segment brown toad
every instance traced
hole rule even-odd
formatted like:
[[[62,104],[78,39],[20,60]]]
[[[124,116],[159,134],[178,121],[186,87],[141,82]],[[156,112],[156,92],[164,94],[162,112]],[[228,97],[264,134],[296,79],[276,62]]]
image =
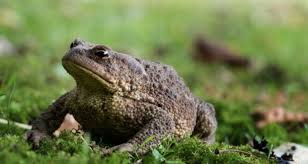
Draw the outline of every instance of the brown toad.
[[[99,136],[102,141],[110,143],[118,144],[108,150],[133,151],[133,145],[139,145],[143,144],[143,147],[138,149],[139,152],[146,152],[153,146],[158,145],[163,137],[168,136],[174,136],[178,138],[194,134],[199,135],[206,143],[213,143],[215,139],[215,133],[217,125],[213,106],[194,97],[183,81],[172,67],[157,63],[138,59],[128,55],[119,53],[103,45],[92,44],[76,38],[71,44],[70,48],[63,58],[62,61],[64,67],[67,71],[76,81],[76,87],[62,96],[51,105],[49,106],[47,111],[41,114],[36,120],[32,122],[33,127],[27,134],[27,139],[35,145],[38,145],[41,139],[51,135],[59,126],[67,113],[71,113],[80,124],[84,131],[88,131],[94,136]],[[151,136],[150,142],[144,142]]]

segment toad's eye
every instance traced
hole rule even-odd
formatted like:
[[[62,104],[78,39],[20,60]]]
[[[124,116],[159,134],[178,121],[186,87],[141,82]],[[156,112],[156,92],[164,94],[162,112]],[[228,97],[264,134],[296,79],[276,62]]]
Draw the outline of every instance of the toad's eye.
[[[108,58],[109,57],[109,53],[108,50],[96,50],[95,53],[96,56],[103,58]]]
[[[111,55],[111,49],[106,46],[102,45],[96,45],[92,50],[93,54],[98,57],[103,58],[109,58]]]

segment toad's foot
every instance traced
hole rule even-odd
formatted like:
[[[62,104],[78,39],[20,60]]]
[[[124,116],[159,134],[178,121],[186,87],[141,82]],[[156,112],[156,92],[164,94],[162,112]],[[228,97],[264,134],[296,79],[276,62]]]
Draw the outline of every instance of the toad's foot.
[[[27,132],[25,136],[26,140],[30,142],[32,144],[33,148],[38,148],[41,141],[42,140],[45,138],[49,137],[48,136],[47,134],[38,130],[31,130]]]

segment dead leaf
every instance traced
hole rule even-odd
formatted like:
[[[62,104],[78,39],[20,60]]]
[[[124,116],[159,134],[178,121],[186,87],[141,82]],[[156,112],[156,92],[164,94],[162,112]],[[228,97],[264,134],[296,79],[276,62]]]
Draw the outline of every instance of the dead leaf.
[[[306,113],[295,113],[286,111],[284,108],[280,107],[277,107],[270,110],[266,111],[264,111],[258,110],[253,113],[252,116],[256,122],[256,126],[259,128],[261,128],[269,124],[276,123],[308,123],[308,114]]]
[[[194,40],[194,57],[204,62],[209,63],[223,63],[229,66],[234,67],[241,67],[245,68],[250,67],[251,63],[249,59],[241,56],[241,55],[228,49],[225,47],[217,43],[212,42],[209,40],[200,37]]]

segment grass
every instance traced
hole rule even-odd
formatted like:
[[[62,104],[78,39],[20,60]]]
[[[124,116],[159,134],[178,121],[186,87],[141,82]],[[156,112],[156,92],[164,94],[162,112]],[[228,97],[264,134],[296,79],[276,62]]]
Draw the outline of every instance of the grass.
[[[308,112],[307,71],[308,52],[307,45],[308,31],[306,18],[308,5],[301,1],[291,2],[284,2],[280,5],[270,2],[262,4],[263,1],[257,1],[252,4],[245,1],[235,1],[231,4],[226,1],[217,2],[201,1],[157,1],[147,3],[135,0],[129,3],[125,0],[101,2],[80,0],[76,1],[67,0],[45,1],[34,0],[24,1],[11,0],[9,1],[0,1],[0,35],[9,39],[14,44],[27,50],[24,55],[10,54],[6,56],[0,56],[0,117],[19,122],[27,123],[41,112],[55,99],[74,86],[74,81],[64,70],[61,66],[61,58],[74,38],[79,37],[93,42],[106,44],[117,50],[150,60],[159,61],[173,66],[183,78],[194,94],[214,104],[219,125],[217,133],[217,143],[211,147],[201,144],[199,140],[194,138],[187,138],[180,142],[167,141],[144,157],[134,155],[115,153],[108,157],[100,158],[99,153],[91,150],[78,135],[66,134],[55,140],[46,141],[39,150],[33,151],[23,138],[23,131],[12,126],[0,126],[0,158],[3,163],[46,163],[131,163],[141,159],[145,163],[245,163],[270,163],[266,156],[256,153],[246,145],[254,135],[265,136],[274,147],[288,141],[307,145],[308,126],[290,129],[286,126],[273,124],[261,129],[257,129],[250,113],[258,108],[267,109],[281,105],[289,111]],[[200,35],[223,42],[232,49],[238,51],[252,59],[256,66],[254,70],[234,70],[220,64],[212,65],[196,62],[191,57],[193,39]],[[255,82],[256,72],[269,64],[275,64],[282,68],[287,76],[283,84],[271,77],[260,83]],[[251,155],[235,152],[225,153],[216,155],[214,149],[225,150],[238,150],[246,152]],[[278,93],[283,93],[286,99],[283,104],[276,102]],[[164,47],[167,53],[163,55],[156,55],[155,50],[159,47]],[[259,95],[266,95],[266,100],[258,101]]]

